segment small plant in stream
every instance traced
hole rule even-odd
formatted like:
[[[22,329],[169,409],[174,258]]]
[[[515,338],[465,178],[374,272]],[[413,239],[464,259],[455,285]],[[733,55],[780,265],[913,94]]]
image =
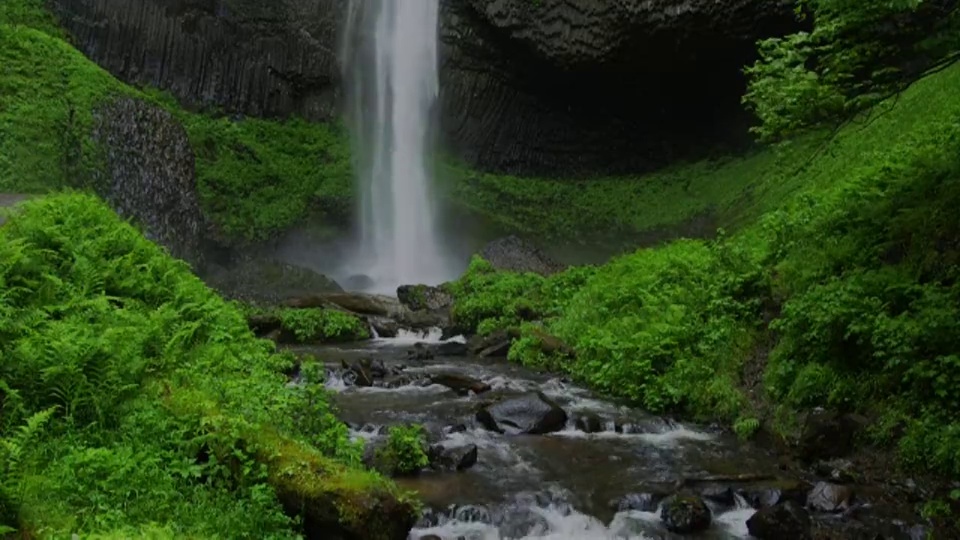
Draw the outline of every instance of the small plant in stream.
[[[393,426],[389,428],[387,444],[377,451],[378,457],[386,468],[395,475],[409,475],[416,474],[430,463],[425,450],[426,443],[424,430],[421,425],[413,424],[406,426]]]

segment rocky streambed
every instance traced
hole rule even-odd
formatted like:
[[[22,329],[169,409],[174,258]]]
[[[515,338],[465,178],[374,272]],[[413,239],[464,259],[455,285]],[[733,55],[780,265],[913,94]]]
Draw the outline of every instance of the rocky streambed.
[[[678,422],[603,399],[561,377],[532,372],[497,357],[496,345],[486,347],[482,356],[459,337],[443,341],[439,330],[416,333],[400,330],[394,337],[336,346],[296,346],[293,351],[322,359],[327,369],[327,384],[344,421],[350,425],[354,437],[365,439],[370,455],[385,439],[388,425],[422,423],[429,435],[431,464],[415,476],[396,479],[404,486],[419,492],[427,508],[409,540],[482,540],[536,538],[571,539],[665,539],[684,538],[725,539],[744,538],[775,539],[834,538],[925,539],[925,530],[906,501],[892,503],[873,486],[857,484],[843,460],[823,461],[814,472],[785,467],[774,451],[740,441],[723,428]]]

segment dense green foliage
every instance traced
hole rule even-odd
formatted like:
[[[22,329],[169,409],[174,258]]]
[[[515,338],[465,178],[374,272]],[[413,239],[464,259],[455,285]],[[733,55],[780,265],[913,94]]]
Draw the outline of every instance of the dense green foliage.
[[[457,322],[484,332],[511,327],[522,331],[510,351],[511,358],[533,365],[561,369],[610,394],[638,402],[655,411],[680,410],[698,417],[730,420],[744,436],[757,429],[760,417],[789,434],[793,412],[819,406],[864,412],[877,420],[873,434],[879,441],[898,440],[902,458],[910,464],[960,475],[960,402],[955,391],[960,381],[958,329],[960,228],[955,212],[960,196],[960,68],[954,67],[915,84],[869,125],[848,127],[803,166],[782,171],[788,188],[766,191],[772,200],[755,202],[765,211],[759,219],[711,241],[683,240],[625,255],[597,268],[575,268],[549,278],[493,271],[484,261],[473,261],[466,276],[452,286]],[[555,346],[545,347],[547,335],[572,347],[575,358]],[[721,167],[716,181],[726,178]]]
[[[102,203],[92,196],[64,194],[27,202],[0,230],[0,468],[0,517],[4,526],[44,536],[109,533],[139,536],[149,530],[162,537],[292,537],[297,524],[282,512],[274,488],[300,489],[284,472],[310,466],[319,469],[302,482],[331,484],[305,487],[309,493],[395,489],[369,473],[351,472],[335,461],[359,464],[360,448],[348,439],[347,428],[331,414],[319,374],[308,375],[303,386],[286,387],[292,356],[274,354],[272,343],[254,339],[242,314],[195,278],[184,263],[175,260],[119,219]]]
[[[93,136],[98,108],[117,95],[135,96],[167,109],[183,123],[195,152],[198,189],[203,209],[228,237],[256,240],[267,238],[300,221],[310,211],[333,223],[343,223],[349,212],[351,190],[349,148],[343,131],[326,125],[294,120],[284,122],[234,118],[216,112],[200,113],[185,110],[173,98],[149,89],[142,91],[123,84],[82,55],[67,42],[40,0],[4,0],[0,5],[0,191],[39,193],[68,186],[98,188],[96,181],[104,166],[102,152]]]
[[[385,445],[377,450],[377,458],[386,471],[394,475],[413,475],[418,473],[430,463],[425,450],[426,444],[426,437],[422,426],[414,424],[407,426],[401,425],[391,426],[388,431],[388,437]]]
[[[754,130],[763,140],[775,140],[792,136],[813,126],[836,123],[895,94],[928,70],[938,68],[960,58],[960,11],[954,0],[900,0],[878,1],[836,0],[800,0],[797,14],[812,20],[812,29],[781,37],[774,37],[760,42],[761,59],[746,70],[752,81],[744,101],[758,116],[760,123]]]

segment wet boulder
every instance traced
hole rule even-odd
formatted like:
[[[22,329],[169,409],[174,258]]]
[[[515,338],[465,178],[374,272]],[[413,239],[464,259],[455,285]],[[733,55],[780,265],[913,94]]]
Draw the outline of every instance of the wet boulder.
[[[453,297],[443,287],[439,287],[423,285],[401,285],[397,290],[397,294],[399,302],[411,310],[415,311],[422,310],[432,311],[443,310],[447,310],[453,305]]]
[[[376,333],[376,335],[382,338],[394,338],[399,334],[400,326],[395,320],[387,317],[379,316],[367,316],[366,318],[367,322],[373,329]]]
[[[458,471],[465,470],[476,464],[478,457],[478,448],[475,444],[471,444],[459,446],[446,446],[442,444],[431,446],[428,452],[431,468],[442,470],[454,470]]]
[[[728,486],[712,485],[702,487],[699,492],[700,497],[707,501],[709,501],[726,507],[734,506],[735,502],[735,495],[733,489]]]
[[[407,350],[407,359],[418,361],[430,360],[434,358],[434,352],[427,344],[420,342],[422,343],[416,343],[412,348]]]
[[[605,431],[605,421],[596,414],[589,413],[577,417],[575,421],[575,426],[577,430],[587,433],[597,433]]]
[[[693,533],[707,529],[711,522],[711,511],[700,497],[692,495],[673,495],[662,502],[660,517],[666,528],[672,532],[682,534]]]
[[[489,357],[498,358],[502,358],[506,357],[514,340],[518,338],[518,332],[513,332],[506,330],[497,330],[485,336],[475,336],[469,341],[468,346],[473,353],[482,358]]]
[[[358,361],[350,362],[342,359],[341,364],[346,373],[351,374],[354,385],[364,387],[374,386],[374,376],[372,372],[372,361],[369,359],[362,359]]]
[[[811,519],[808,512],[801,506],[789,501],[770,507],[761,509],[748,519],[746,523],[750,535],[760,540],[778,540],[783,539],[808,540],[812,539],[811,530]]]
[[[737,494],[755,508],[764,508],[771,507],[786,501],[791,501],[801,506],[805,504],[807,494],[812,486],[808,483],[800,481],[787,479],[782,479],[745,486],[737,491]]]
[[[818,482],[809,493],[807,497],[806,506],[816,511],[836,513],[841,512],[849,508],[852,502],[853,494],[853,490],[848,486],[841,485],[824,482]]]
[[[439,344],[435,347],[436,355],[448,357],[467,356],[469,353],[469,349],[466,343],[459,341],[446,341]]]
[[[554,402],[540,392],[536,392],[485,406],[476,413],[476,420],[487,429],[501,433],[514,434],[544,434],[562,430],[567,422],[567,413]]]
[[[489,243],[478,254],[498,270],[518,272],[531,272],[543,275],[549,275],[563,270],[565,266],[551,258],[534,245],[516,236],[512,235],[507,237],[501,238]]]
[[[430,379],[432,383],[445,386],[453,390],[459,395],[468,395],[471,391],[475,394],[481,394],[491,390],[491,386],[483,381],[464,375],[451,373],[433,374]]]
[[[626,495],[620,499],[615,501],[611,506],[615,511],[619,512],[633,510],[633,511],[650,512],[655,511],[661,501],[665,497],[661,494],[651,493],[632,493]]]

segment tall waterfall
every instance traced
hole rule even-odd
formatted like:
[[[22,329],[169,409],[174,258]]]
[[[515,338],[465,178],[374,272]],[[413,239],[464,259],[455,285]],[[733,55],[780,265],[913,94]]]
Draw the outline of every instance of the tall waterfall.
[[[351,264],[352,272],[365,274],[374,279],[370,291],[393,293],[398,285],[417,283],[436,284],[452,278],[449,261],[444,257],[436,230],[431,170],[433,109],[438,97],[438,54],[437,49],[439,0],[351,0],[345,44],[345,73],[360,199],[357,253]]]

